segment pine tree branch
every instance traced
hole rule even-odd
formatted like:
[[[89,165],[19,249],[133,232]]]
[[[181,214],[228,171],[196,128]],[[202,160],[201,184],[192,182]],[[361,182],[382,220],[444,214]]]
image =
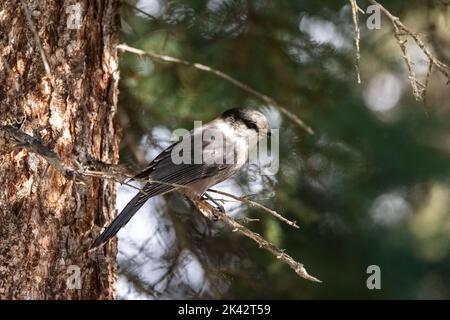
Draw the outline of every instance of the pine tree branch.
[[[259,203],[248,199],[249,198],[243,197],[239,197],[229,193],[218,190],[212,189],[208,189],[208,191],[222,195],[233,199],[246,204],[257,207],[269,213],[281,221],[295,228],[299,229],[299,226],[298,226],[296,221],[290,221],[274,210],[270,209]]]
[[[301,278],[315,282],[321,283],[322,281],[313,276],[309,275],[303,264],[295,260],[284,251],[263,238],[263,237],[240,224],[235,220],[224,213],[218,210],[208,203],[202,200],[193,201],[199,211],[205,216],[210,218],[215,217],[226,225],[231,228],[232,232],[237,232],[257,243],[260,248],[264,249],[276,257],[277,259],[291,267]]]
[[[116,47],[120,50],[125,51],[139,55],[148,57],[154,61],[189,66],[194,68],[214,75],[229,82],[239,88],[257,97],[264,102],[277,108],[292,121],[301,127],[310,134],[314,135],[314,130],[296,115],[277,102],[276,100],[260,92],[246,84],[245,84],[231,76],[221,71],[200,63],[196,63],[166,55],[163,55],[131,47],[125,44],[121,44]]]
[[[123,181],[128,178],[134,178],[125,169],[117,165],[107,164],[99,162],[93,162],[84,167],[79,165],[73,166],[66,164],[56,153],[46,146],[38,139],[27,134],[18,129],[8,125],[0,125],[0,136],[4,136],[13,142],[26,149],[43,157],[48,163],[61,172],[68,178],[75,178],[86,182],[85,177],[94,177],[113,180],[120,183],[124,183],[146,194],[142,189],[131,185]],[[192,200],[195,205],[200,212],[210,219],[216,217],[225,224],[230,227],[233,232],[237,232],[254,241],[262,248],[268,251],[281,261],[287,264],[301,277],[307,280],[318,282],[322,281],[308,274],[303,264],[296,261],[281,249],[277,247],[259,235],[239,223],[235,220],[224,213],[219,211],[206,201],[200,200],[196,201]],[[256,202],[226,193],[213,190],[213,192],[220,193],[240,201],[250,203],[264,209],[273,211]],[[142,181],[170,185],[176,188],[188,188],[185,186],[149,179],[135,179]],[[93,167],[103,171],[95,171],[89,167]],[[294,221],[290,223],[296,225]]]

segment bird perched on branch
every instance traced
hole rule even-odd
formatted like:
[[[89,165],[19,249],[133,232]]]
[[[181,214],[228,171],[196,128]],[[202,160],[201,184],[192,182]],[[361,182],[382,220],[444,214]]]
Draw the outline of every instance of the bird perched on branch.
[[[133,216],[149,198],[176,190],[182,193],[192,200],[197,200],[203,197],[213,202],[219,209],[223,210],[222,206],[216,202],[205,192],[214,185],[234,175],[244,164],[247,160],[251,149],[256,146],[259,140],[270,134],[269,124],[265,116],[259,112],[254,110],[234,108],[224,112],[221,116],[204,125],[194,129],[183,136],[181,140],[173,144],[163,151],[141,172],[134,177],[138,179],[145,179],[149,181],[144,186],[105,230],[98,237],[92,244],[92,248],[102,245],[116,234]]]

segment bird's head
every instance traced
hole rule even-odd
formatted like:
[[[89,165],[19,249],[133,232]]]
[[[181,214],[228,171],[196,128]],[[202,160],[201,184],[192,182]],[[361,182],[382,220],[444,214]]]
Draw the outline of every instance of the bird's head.
[[[249,109],[234,108],[226,111],[221,116],[223,120],[231,124],[245,136],[248,136],[257,134],[258,141],[259,140],[265,137],[270,136],[270,127],[268,122],[265,116],[261,113],[255,110]]]

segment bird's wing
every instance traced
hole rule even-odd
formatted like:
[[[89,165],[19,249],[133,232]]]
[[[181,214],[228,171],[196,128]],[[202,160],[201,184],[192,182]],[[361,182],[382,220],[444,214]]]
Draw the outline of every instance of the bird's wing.
[[[176,142],[171,145],[164,150],[155,158],[148,164],[146,168],[136,175],[135,178],[140,179],[144,178],[148,178],[154,170],[160,161],[170,157],[173,149],[179,142]]]
[[[220,134],[221,130],[211,122],[200,128],[191,131],[189,135],[190,143],[190,163],[173,164],[172,153],[176,147],[175,153],[181,150],[181,155],[186,150],[181,149],[183,141],[181,140],[172,144],[158,155],[144,170],[134,177],[140,179],[147,178],[158,181],[175,184],[184,185],[188,184],[194,180],[198,180],[210,177],[234,165],[233,163],[227,163],[227,159],[232,159],[235,155],[233,140],[225,137],[219,139],[215,138],[211,139],[204,138],[204,133],[208,131]],[[194,154],[197,150],[196,142],[197,138],[201,143],[201,149],[203,161],[199,164],[194,164]],[[205,161],[206,158],[219,161]]]
[[[183,163],[174,165],[171,155],[173,148],[181,142],[178,142],[171,145],[156,157],[142,172],[134,177],[139,179],[146,178],[159,182],[148,182],[144,187],[126,206],[122,211],[105,230],[94,242],[92,247],[96,247],[107,241],[112,237],[126,224],[148,199],[156,195],[166,193],[176,189],[176,185],[187,185],[192,182],[215,176],[221,171],[229,168],[233,164],[208,164],[204,163],[198,164]],[[215,147],[213,141],[204,141],[202,150],[210,150]],[[193,144],[190,149],[193,150]]]
[[[202,163],[198,164],[192,163],[188,163],[174,164],[171,157],[171,153],[173,149],[178,143],[176,143],[167,148],[160,154],[141,172],[134,177],[137,179],[147,179],[157,181],[151,185],[157,184],[163,187],[164,183],[178,185],[186,185],[195,180],[199,180],[213,176],[222,170],[230,167],[230,164],[210,163]],[[207,141],[203,145],[203,149],[210,149]]]

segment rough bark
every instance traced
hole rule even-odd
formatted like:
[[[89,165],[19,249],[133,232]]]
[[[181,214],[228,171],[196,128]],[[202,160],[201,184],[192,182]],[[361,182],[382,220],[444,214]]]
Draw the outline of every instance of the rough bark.
[[[118,163],[118,133],[114,118],[117,104],[118,64],[116,49],[119,28],[118,1],[34,0],[4,0],[0,9],[0,124],[20,126],[21,130],[39,139],[69,164],[84,163],[94,160],[110,163]],[[115,193],[114,183],[93,178],[82,184],[61,174],[41,157],[5,139],[0,142],[0,299],[113,299],[116,274],[116,242],[112,241],[101,249],[88,253],[89,246],[103,224],[114,217]],[[74,28],[72,22],[70,5],[79,5],[81,12],[81,26]],[[81,289],[77,289],[76,277],[77,267],[80,271]],[[23,3],[29,8],[31,23]],[[44,60],[48,61],[49,67],[46,71]]]

